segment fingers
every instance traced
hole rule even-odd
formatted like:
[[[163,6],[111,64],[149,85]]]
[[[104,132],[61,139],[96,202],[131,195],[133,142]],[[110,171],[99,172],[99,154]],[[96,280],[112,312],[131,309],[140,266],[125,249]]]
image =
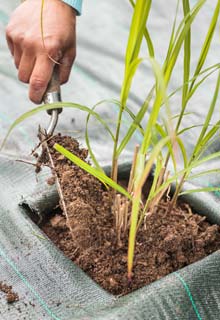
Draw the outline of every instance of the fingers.
[[[53,68],[56,61],[61,63],[59,68],[60,74],[60,82],[63,83],[67,82],[69,77],[71,68],[75,57],[75,33],[76,15],[74,10],[70,6],[62,4],[62,1],[52,0],[48,2],[44,9],[44,44],[42,41],[42,36],[39,22],[40,18],[41,1],[29,0],[22,3],[14,12],[11,17],[8,25],[6,29],[6,36],[7,42],[17,68],[18,68],[18,77],[22,82],[29,83],[29,98],[35,103],[40,103],[45,92],[52,75]]]
[[[22,54],[21,44],[22,42],[22,37],[17,32],[13,32],[13,29],[9,24],[6,29],[6,38],[9,49],[11,53],[14,58],[14,62],[16,66],[17,69],[19,66]]]
[[[9,50],[10,50],[12,57],[14,54],[14,47],[13,42],[9,36],[6,30],[6,38]]]
[[[34,68],[35,62],[35,57],[32,53],[32,52],[27,51],[27,52],[25,51],[22,56],[20,61],[18,75],[19,80],[25,83],[29,83],[30,78]]]
[[[47,54],[41,54],[36,58],[36,62],[31,56],[23,56],[19,67],[19,74],[21,78],[21,81],[28,82],[28,80],[30,84],[29,93],[29,97],[32,102],[37,103],[41,103],[44,94],[47,88],[49,82],[52,76],[54,66],[54,62],[50,60]],[[71,48],[65,53],[63,57],[60,61],[59,69],[60,79],[60,84],[64,83],[68,81],[71,70],[75,57],[75,49]],[[30,61],[31,58],[31,63],[32,64],[28,65],[27,61]]]
[[[35,103],[41,103],[44,94],[47,88],[49,82],[51,78],[54,66],[54,63],[49,59],[47,55],[42,55],[37,56],[36,60],[30,79],[29,96],[30,100]]]
[[[14,58],[14,62],[17,69],[19,69],[20,61],[21,61],[22,51],[20,47],[16,45],[15,47],[14,45],[14,55],[13,53]]]
[[[71,48],[64,54],[63,58],[59,61],[60,63],[59,71],[60,75],[60,83],[63,84],[67,82],[69,78],[71,71],[72,66],[75,59],[75,48]]]

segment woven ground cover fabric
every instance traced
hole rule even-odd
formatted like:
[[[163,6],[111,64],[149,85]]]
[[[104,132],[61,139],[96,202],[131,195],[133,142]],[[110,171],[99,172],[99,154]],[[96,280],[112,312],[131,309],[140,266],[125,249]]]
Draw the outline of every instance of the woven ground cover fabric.
[[[211,319],[218,319],[219,314],[220,298],[219,279],[220,253],[217,252],[202,260],[137,291],[124,297],[117,298],[107,293],[99,287],[57,249],[51,242],[29,218],[27,209],[18,205],[29,198],[32,210],[51,210],[51,201],[48,201],[48,196],[57,199],[53,187],[47,186],[46,179],[51,173],[45,168],[36,181],[36,175],[32,166],[17,161],[11,158],[0,156],[0,186],[1,190],[0,211],[0,279],[13,287],[14,291],[19,294],[19,301],[9,306],[4,298],[4,294],[0,293],[1,300],[0,309],[0,319],[11,319],[15,320],[26,319],[58,319],[62,320],[105,319]],[[43,201],[40,205],[39,198]],[[47,198],[43,197],[47,193]]]
[[[48,169],[44,169],[40,176],[36,177],[34,167],[14,160],[25,159],[37,142],[36,136],[39,124],[47,127],[48,117],[45,112],[27,120],[15,129],[8,142],[0,159],[0,281],[4,281],[18,293],[20,300],[12,305],[7,304],[4,294],[0,292],[0,320],[45,319],[71,320],[100,319],[166,319],[170,320],[207,319],[215,320],[220,318],[220,293],[219,282],[220,254],[217,252],[199,262],[187,267],[125,297],[116,298],[101,289],[58,250],[41,232],[37,225],[29,219],[30,209],[38,222],[58,201],[56,190],[45,183],[46,179],[50,174]],[[98,0],[84,2],[83,16],[78,19],[78,56],[68,85],[63,87],[63,100],[76,102],[91,107],[100,100],[119,97],[124,68],[123,61],[132,10],[127,0]],[[0,141],[4,137],[10,125],[19,115],[33,107],[27,97],[27,86],[18,82],[17,75],[4,38],[4,30],[12,10],[19,4],[18,0],[0,2],[0,82],[1,103],[0,108]],[[164,59],[177,0],[168,0],[163,2],[153,1],[152,10],[148,26],[156,45],[156,58],[160,63]],[[183,127],[189,127],[193,125],[200,125],[203,121],[213,93],[217,74],[213,74],[204,84],[198,95],[194,96],[188,108],[190,114],[184,118]],[[216,191],[185,196],[186,200],[200,213],[206,215],[210,221],[220,224],[220,193]],[[61,115],[57,130],[78,137],[83,144],[86,114],[73,110],[65,109]],[[208,0],[202,10],[193,28],[193,53],[192,62],[196,62],[206,30],[217,1]],[[132,88],[132,93],[129,99],[129,105],[135,114],[146,95],[146,88],[150,86],[153,77],[148,65],[143,65],[139,72]],[[111,142],[92,119],[90,127],[91,144],[102,165],[109,163]],[[220,185],[220,175],[198,178],[185,185],[187,189]],[[206,66],[219,62],[220,43],[216,32]],[[199,126],[184,133],[184,139],[189,154],[199,134]],[[182,83],[182,63],[178,61],[169,90],[173,91]],[[116,119],[117,107],[112,105],[100,108],[100,114],[111,122]],[[140,143],[140,135],[135,135],[123,156],[122,162],[131,158],[134,144]],[[176,95],[170,102],[173,113],[178,115],[181,97]],[[203,170],[219,168],[220,161],[216,160],[204,165]],[[220,150],[219,139],[207,152]],[[128,118],[124,118],[122,127],[123,133],[127,126]],[[219,119],[219,108],[216,108],[213,118]],[[143,57],[147,50],[143,47]],[[191,0],[192,6],[197,1]]]
[[[100,289],[86,276],[60,253],[47,239],[40,237],[41,232],[30,220],[25,214],[25,210],[18,206],[24,196],[36,191],[37,198],[42,189],[42,184],[40,181],[44,181],[43,177],[36,183],[36,176],[33,169],[26,165],[18,164],[18,162],[1,157],[0,162],[0,186],[1,190],[0,211],[0,275],[0,280],[12,286],[14,291],[18,293],[20,301],[15,303],[11,306],[7,304],[3,294],[1,292],[0,319],[82,319],[86,317],[89,311],[90,316],[99,304],[102,308],[106,303],[110,304],[113,298]]]

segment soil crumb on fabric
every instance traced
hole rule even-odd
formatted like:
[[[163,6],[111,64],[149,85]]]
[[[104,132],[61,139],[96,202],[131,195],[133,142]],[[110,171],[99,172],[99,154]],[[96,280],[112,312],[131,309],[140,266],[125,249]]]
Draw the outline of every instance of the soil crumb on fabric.
[[[12,286],[6,284],[0,281],[0,291],[4,293],[5,293],[6,297],[5,295],[7,303],[11,304],[12,303],[17,302],[15,301],[19,301],[19,297],[18,294],[13,291]]]
[[[87,157],[87,150],[79,147],[78,142],[72,138],[58,135],[47,142],[51,153],[64,197],[68,215],[68,222],[62,213],[52,216],[42,229],[48,236],[64,253],[68,257],[88,274],[105,289],[116,295],[126,294],[163,277],[168,274],[199,260],[220,248],[220,226],[209,224],[204,217],[192,213],[189,207],[183,204],[167,213],[168,200],[164,200],[157,208],[157,211],[147,218],[137,234],[132,282],[128,283],[127,274],[127,263],[128,231],[122,239],[123,246],[117,246],[114,217],[111,211],[112,203],[112,194],[106,190],[104,186],[92,176],[77,167],[53,149],[54,142],[59,143],[85,161]]]

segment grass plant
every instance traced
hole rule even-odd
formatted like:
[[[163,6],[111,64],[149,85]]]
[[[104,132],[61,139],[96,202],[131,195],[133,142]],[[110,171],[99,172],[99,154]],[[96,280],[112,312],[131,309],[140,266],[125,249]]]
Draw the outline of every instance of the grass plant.
[[[90,145],[88,130],[86,129],[86,141],[94,167],[89,165],[78,158],[60,145],[55,144],[54,148],[74,163],[96,177],[103,183],[118,193],[115,198],[114,208],[118,245],[121,246],[121,234],[129,231],[128,260],[128,279],[132,281],[132,275],[136,236],[139,227],[148,216],[154,213],[161,199],[169,189],[171,184],[175,183],[176,188],[169,207],[175,206],[178,196],[185,193],[209,191],[218,191],[217,187],[207,187],[182,191],[185,182],[207,174],[214,174],[220,171],[216,169],[204,171],[192,175],[192,170],[213,159],[219,158],[220,152],[214,152],[208,155],[204,153],[207,148],[214,140],[219,131],[220,121],[210,124],[216,105],[220,84],[220,74],[219,70],[220,64],[206,66],[207,58],[217,26],[220,8],[220,1],[216,1],[216,5],[195,67],[193,71],[191,62],[192,50],[191,42],[192,34],[192,26],[201,10],[205,4],[207,0],[198,0],[195,5],[191,8],[189,0],[177,1],[176,12],[164,62],[160,65],[156,59],[156,54],[150,32],[147,26],[151,10],[151,0],[129,0],[133,8],[133,12],[125,56],[124,71],[124,77],[119,101],[109,101],[117,105],[119,109],[115,133],[111,130],[107,123],[95,110],[98,104],[91,108],[74,103],[60,103],[38,107],[25,113],[13,123],[8,132],[6,140],[14,127],[27,118],[42,110],[63,107],[76,108],[88,113],[87,120],[87,126],[91,116],[95,117],[104,127],[110,136],[114,145],[112,155],[112,172],[110,178],[105,174],[100,166]],[[182,138],[185,131],[192,130],[194,126],[187,128],[181,128],[183,118],[190,112],[187,108],[192,98],[206,80],[217,71],[218,73],[214,93],[204,121],[201,125],[201,130],[191,154],[187,154],[186,147]],[[154,76],[154,84],[148,91],[146,98],[136,115],[129,108],[129,95],[134,77],[140,65],[145,61],[150,65]],[[142,142],[139,146],[135,146],[134,158],[127,191],[118,184],[118,159],[137,129],[142,134]],[[182,85],[173,92],[169,93],[169,86],[176,63],[183,58],[183,66]],[[176,93],[181,94],[181,106],[179,115],[171,115],[170,100]],[[144,183],[154,169],[153,180],[149,194],[145,203],[142,202],[142,191]],[[130,116],[131,123],[125,135],[121,137],[122,116],[125,112]],[[140,50],[145,40],[147,44],[148,52],[145,57],[140,57]],[[147,113],[149,115],[147,125],[143,129],[142,122]],[[165,117],[161,120],[160,115],[161,107],[165,110]],[[182,159],[183,166],[179,169],[177,163],[178,158]],[[177,16],[181,10],[183,19],[178,23]],[[129,216],[129,207],[131,205],[131,215]],[[43,16],[43,0],[42,1],[42,18]]]

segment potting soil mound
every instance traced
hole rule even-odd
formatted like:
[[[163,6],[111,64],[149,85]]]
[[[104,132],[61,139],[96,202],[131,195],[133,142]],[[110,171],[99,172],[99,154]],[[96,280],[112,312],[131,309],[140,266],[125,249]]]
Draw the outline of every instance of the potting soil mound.
[[[84,149],[80,149],[77,141],[69,137],[56,136],[48,142],[49,147],[62,190],[68,215],[68,219],[61,213],[55,215],[43,226],[43,230],[63,252],[104,288],[114,294],[125,294],[161,278],[168,274],[185,266],[199,260],[220,248],[220,227],[216,225],[210,225],[205,218],[193,213],[187,205],[181,205],[171,211],[167,211],[168,199],[163,200],[154,213],[148,217],[138,232],[132,281],[128,283],[127,274],[127,259],[128,231],[122,239],[122,246],[117,246],[114,216],[111,211],[112,201],[111,191],[106,191],[103,185],[95,178],[70,162],[52,148],[56,141],[85,161],[88,152]]]

